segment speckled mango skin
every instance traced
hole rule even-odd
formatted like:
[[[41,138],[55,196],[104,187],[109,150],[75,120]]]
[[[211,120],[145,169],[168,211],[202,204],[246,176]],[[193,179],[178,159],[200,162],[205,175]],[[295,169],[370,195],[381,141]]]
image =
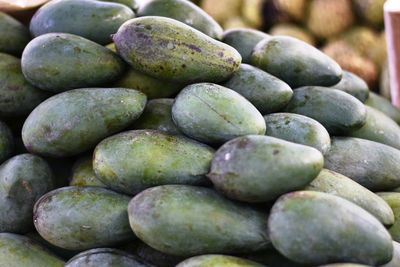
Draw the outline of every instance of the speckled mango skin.
[[[393,225],[388,228],[388,230],[392,236],[393,240],[399,242],[400,240],[400,193],[396,192],[383,192],[377,194],[386,201],[392,209],[394,213],[394,216],[395,220]]]
[[[0,86],[0,117],[15,117],[28,115],[35,107],[47,98],[51,96],[51,93],[40,90],[31,85],[25,78],[22,73],[20,59],[10,55],[2,53],[0,53],[0,79],[2,82]]]
[[[129,68],[116,82],[112,83],[112,87],[117,87],[130,88],[135,89],[144,93],[150,99],[154,99],[174,96],[184,87],[182,84],[175,82],[170,82],[161,80],[135,70],[133,68]]]
[[[29,151],[42,155],[54,157],[62,157],[76,155],[93,147],[104,138],[123,129],[131,124],[138,118],[145,108],[146,100],[146,96],[141,92],[134,90],[122,88],[88,88],[68,91],[54,96],[39,105],[28,117],[25,122],[22,131],[22,136],[24,144]]]
[[[371,107],[366,106],[367,114],[366,123],[360,128],[349,132],[348,136],[365,139],[377,142],[391,146],[395,148],[400,149],[400,126],[396,122],[386,115],[380,111]]]
[[[250,135],[236,138],[226,143],[218,149],[212,161],[210,173],[207,175],[213,183],[216,189],[228,197],[234,199],[246,202],[266,202],[275,199],[281,195],[289,192],[302,189],[312,181],[319,173],[323,166],[323,155],[317,150],[311,147],[297,144],[278,139],[273,137],[257,135]]]
[[[49,33],[40,36],[34,39],[26,46],[21,59],[22,71],[26,79],[35,86],[41,89],[57,93],[77,88],[92,87],[116,80],[123,71],[125,66],[122,60],[113,52],[109,49],[82,37],[76,35],[65,33]]]
[[[166,98],[162,99],[155,99],[148,101],[148,102],[143,113],[137,121],[133,124],[132,129],[150,129],[157,130],[171,134],[182,134],[181,132],[174,123],[172,119],[172,108],[174,99],[169,99]]]
[[[384,191],[391,190],[400,186],[400,178],[398,174],[400,173],[400,150],[391,147],[386,145],[371,141],[357,138],[345,137],[335,137],[331,139],[331,150],[325,156],[325,168],[339,173],[348,177],[354,180],[358,183],[372,191]]]
[[[40,157],[30,154],[22,154],[13,157],[7,161],[0,165],[0,232],[23,233],[29,232],[33,227],[33,222],[32,220],[33,214],[32,210],[35,203],[42,195],[53,189],[53,174],[48,164]]]
[[[278,111],[284,108],[289,102],[293,94],[292,89],[286,83],[271,75],[257,68],[247,64],[241,64],[239,70],[233,74],[233,76],[226,82],[222,85],[237,92],[243,96],[248,100],[259,110],[261,114],[266,114]]]
[[[302,115],[290,113],[275,113],[264,116],[266,124],[266,135],[274,137],[288,141],[313,147],[320,151],[323,154],[327,153],[330,148],[330,136],[326,129],[317,121],[311,118]]]
[[[236,29],[231,29],[224,32],[223,35],[222,42],[223,42],[235,48],[241,55],[243,63],[251,63],[251,55],[254,48],[261,40],[270,38],[271,36],[263,32],[257,30],[244,28],[238,28]]]
[[[91,155],[89,156],[85,156],[78,159],[74,164],[72,168],[72,175],[71,180],[69,184],[71,186],[93,186],[106,187],[106,185],[104,184],[97,178],[95,173],[94,173],[92,161],[92,157]]]
[[[50,192],[41,197],[36,203],[34,207],[34,222],[36,229],[41,236],[50,243],[59,247],[72,250],[82,250],[100,247],[112,246],[125,241],[135,238],[129,226],[127,208],[130,197],[99,187],[78,187],[72,186],[57,189]]]
[[[221,39],[222,37],[223,30],[219,24],[209,15],[204,11],[193,3],[189,1],[185,0],[150,0],[141,5],[138,10],[138,16],[157,16],[168,17],[179,21],[200,31],[214,39]]]
[[[184,185],[165,185],[148,189],[135,196],[129,204],[128,211],[131,228],[140,239],[159,251],[174,255],[189,256],[213,253],[243,253],[265,249],[270,244],[267,232],[267,215],[248,206],[227,200],[211,189]]]
[[[215,255],[209,254],[211,255],[206,255],[196,256],[188,259],[178,264],[176,267],[263,267],[264,265],[259,264],[255,262],[237,257],[224,255]]]
[[[95,172],[98,178],[111,189],[128,194],[134,195],[149,187],[166,184],[187,184],[192,185],[207,184],[206,176],[215,150],[210,147],[182,136],[172,135],[154,130],[132,130],[115,135],[104,140],[97,146],[94,153],[93,166]]]
[[[65,265],[65,267],[100,267],[98,266],[107,267],[153,267],[145,263],[138,259],[138,258],[124,252],[116,249],[104,248],[98,248],[85,251],[75,256],[68,261]]]
[[[363,264],[369,264],[374,266],[387,263],[391,260],[393,253],[392,241],[389,233],[377,219],[365,210],[345,199],[325,193],[310,191],[297,191],[283,196],[273,205],[268,222],[269,232],[272,243],[283,255],[296,262],[316,265],[337,262],[355,262]]]
[[[392,105],[390,101],[389,101],[383,97],[375,93],[371,92],[370,91],[369,97],[364,104],[379,110],[384,113],[388,116],[390,117],[399,124],[400,124],[400,109],[399,109]]]
[[[291,100],[285,109],[286,112],[294,113],[306,116],[314,119],[321,123],[326,128],[330,134],[342,134],[347,132],[352,129],[359,128],[366,123],[367,112],[365,106],[356,98],[340,90],[316,86],[307,86],[295,90]]]
[[[47,3],[40,8],[31,19],[30,26],[31,33],[35,37],[48,33],[68,33],[78,35],[103,45],[107,44],[111,42],[111,35],[115,33],[124,22],[135,17],[134,12],[128,7],[121,4],[89,0],[54,0]]]
[[[46,249],[27,237],[20,235],[8,233],[0,233],[0,266],[15,267],[64,267],[64,262]]]
[[[400,243],[393,241],[393,245],[394,249],[393,252],[393,256],[392,260],[388,263],[380,266],[381,267],[396,267],[400,266]]]
[[[10,157],[14,151],[15,147],[15,143],[12,131],[10,129],[6,124],[0,121],[0,164]]]
[[[251,64],[262,69],[286,82],[293,88],[297,88],[303,86],[331,86],[338,83],[342,77],[342,69],[335,61],[314,47],[302,41],[292,37],[284,36],[276,36],[261,41],[256,45],[252,53],[251,60]]]
[[[338,83],[330,87],[341,90],[352,95],[358,99],[363,103],[368,99],[369,95],[369,88],[366,82],[361,78],[355,74],[352,73],[347,71],[343,71],[343,75],[341,81]]]
[[[139,5],[139,3],[137,3],[141,0],[99,0],[97,1],[110,2],[117,3],[126,5],[127,6],[133,10],[136,11],[138,9]]]
[[[241,61],[241,56],[235,49],[210,37],[183,23],[169,18],[152,16],[136,18],[124,23],[113,37],[118,54],[135,69],[159,79],[187,84],[198,82],[220,82],[226,80],[239,68]]]
[[[210,83],[199,83],[185,87],[175,99],[172,109],[172,117],[174,122],[183,133],[192,138],[204,143],[215,144],[223,143],[237,137],[245,135],[254,134],[265,135],[265,122],[261,114],[251,103],[238,93],[232,90],[222,86]]]
[[[341,197],[350,201],[361,207],[376,217],[383,225],[392,225],[394,222],[394,215],[392,210],[388,204],[380,197],[351,179],[343,175],[327,169],[323,169],[320,173],[306,188],[306,190],[323,192],[326,193]]]
[[[0,43],[0,52],[4,53],[8,53],[19,56],[22,52],[27,44],[31,39],[29,31],[22,23],[10,16],[5,13],[0,12],[0,34],[1,38]]]

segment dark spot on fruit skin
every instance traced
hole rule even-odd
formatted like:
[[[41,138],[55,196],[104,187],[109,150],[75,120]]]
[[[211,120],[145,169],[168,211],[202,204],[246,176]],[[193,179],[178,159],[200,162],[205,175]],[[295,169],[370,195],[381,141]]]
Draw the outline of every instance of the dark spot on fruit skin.
[[[185,44],[185,47],[186,45],[189,49],[199,52],[199,53],[203,51],[197,46],[192,44]]]
[[[273,155],[276,155],[280,153],[280,151],[278,150],[273,150]]]
[[[224,55],[224,53],[222,52],[220,52],[219,51],[218,56],[222,58]]]
[[[78,47],[74,47],[75,54],[76,53],[80,53],[81,51],[82,50]]]
[[[242,138],[242,139],[238,141],[238,148],[245,148],[249,145],[250,141],[246,138]]]
[[[182,68],[186,68],[186,65],[184,64],[182,64]]]

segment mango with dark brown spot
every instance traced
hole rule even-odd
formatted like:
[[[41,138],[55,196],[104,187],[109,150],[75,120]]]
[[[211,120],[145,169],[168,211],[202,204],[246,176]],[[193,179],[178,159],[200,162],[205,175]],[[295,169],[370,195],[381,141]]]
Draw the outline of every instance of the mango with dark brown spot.
[[[54,96],[42,103],[29,115],[24,124],[22,131],[22,136],[24,144],[29,151],[42,155],[54,157],[59,157],[72,156],[86,151],[93,147],[104,138],[123,129],[131,124],[138,118],[145,108],[146,100],[146,96],[142,93],[135,90],[123,88],[90,88],[88,89],[78,89],[65,92]]]
[[[239,68],[241,61],[241,56],[235,49],[225,44],[215,40],[199,31],[179,21],[163,17],[149,16],[129,20],[123,24],[113,38],[118,54],[135,69],[149,75],[159,79],[187,84],[198,82],[220,82],[226,80]]]

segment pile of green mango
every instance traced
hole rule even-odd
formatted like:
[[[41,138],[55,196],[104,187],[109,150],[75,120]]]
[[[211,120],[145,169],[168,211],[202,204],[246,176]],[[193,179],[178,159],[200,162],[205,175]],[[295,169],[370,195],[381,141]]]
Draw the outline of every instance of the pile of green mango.
[[[14,267],[171,267],[400,267],[400,111],[383,98],[369,91],[367,84],[355,74],[344,71],[334,60],[310,45],[292,37],[274,36],[244,28],[225,31],[205,12],[188,0],[53,0],[42,6],[34,15],[28,28],[7,14],[0,15],[0,266]]]

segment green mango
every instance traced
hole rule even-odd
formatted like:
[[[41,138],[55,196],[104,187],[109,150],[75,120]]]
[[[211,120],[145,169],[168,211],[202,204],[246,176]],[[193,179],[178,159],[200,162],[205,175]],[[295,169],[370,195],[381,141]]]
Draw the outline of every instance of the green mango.
[[[392,239],[383,225],[373,216],[368,212],[349,201],[340,197],[320,192],[306,191],[299,191],[284,195],[273,205],[268,222],[269,233],[273,246],[286,257],[296,262],[315,265],[336,262],[357,262],[361,264],[379,265],[387,263],[392,259],[393,251]]]
[[[179,21],[204,33],[212,38],[218,39],[222,39],[223,30],[221,26],[209,15],[203,10],[190,1],[184,0],[150,0],[139,6],[138,12],[138,16],[159,16],[171,18]]]
[[[354,96],[355,97],[363,103],[368,99],[369,95],[369,88],[366,82],[361,78],[355,74],[347,71],[343,71],[343,75],[341,81],[338,83],[332,86],[331,87],[335,89],[341,90],[345,92]]]
[[[122,60],[113,52],[105,47],[79,36],[66,33],[49,33],[40,36],[32,40],[26,47],[22,55],[21,61],[22,71],[26,79],[35,86],[41,89],[57,93],[76,88],[88,87],[92,87],[116,80],[123,71],[125,66]]]
[[[297,144],[289,142],[272,137],[264,136],[251,135],[236,138],[226,143],[217,150],[212,161],[210,173],[207,175],[213,183],[216,189],[228,197],[234,199],[247,202],[266,202],[275,199],[281,195],[289,192],[302,189],[312,181],[319,173],[323,166],[323,155],[317,150],[311,147]]]
[[[264,265],[245,259],[237,257],[225,255],[202,255],[200,256],[196,256],[188,259],[178,264],[176,267],[263,267]]]
[[[327,153],[330,148],[330,136],[326,129],[317,121],[308,117],[301,115],[290,113],[275,113],[264,116],[266,124],[266,135],[278,138],[295,143],[301,144],[313,147],[319,150],[323,154]]]
[[[103,140],[96,148],[94,153],[93,166],[95,172],[100,181],[113,190],[133,195],[138,193],[147,188],[159,185],[170,184],[179,184],[200,185],[208,182],[205,175],[207,174],[214,152],[212,148],[182,136],[172,135],[154,130],[134,130],[118,134]]]
[[[395,121],[399,124],[400,124],[400,109],[391,104],[391,102],[385,98],[375,93],[371,92],[370,91],[369,97],[364,104],[379,110],[384,113]]]
[[[98,248],[85,251],[75,256],[68,261],[65,265],[65,267],[100,267],[98,266],[107,267],[152,267],[152,266],[143,262],[136,257],[127,253],[116,249],[106,248]]]
[[[26,80],[22,73],[21,66],[21,60],[8,54],[0,53],[0,80],[2,81],[0,85],[0,117],[13,117],[14,120],[15,117],[28,115],[35,107],[47,98],[51,96],[50,92],[45,92],[34,87]]]
[[[23,142],[28,150],[37,154],[55,157],[62,157],[76,155],[88,150],[93,147],[104,138],[125,128],[138,118],[145,108],[146,100],[146,96],[142,93],[136,90],[121,88],[89,88],[87,89],[78,89],[65,92],[54,96],[42,103],[29,115],[24,124],[22,131]]]
[[[64,262],[56,256],[48,251],[48,250],[27,237],[20,235],[8,233],[0,233],[0,266],[11,267],[64,267]]]
[[[33,215],[32,210],[35,203],[42,195],[53,189],[53,174],[49,166],[46,161],[39,157],[31,154],[23,154],[12,157],[0,166],[0,232],[23,233],[29,232],[33,227],[33,223],[32,219]]]
[[[128,207],[129,218],[131,227],[137,236],[148,245],[164,253],[181,256],[190,256],[213,253],[235,253],[240,252],[245,253],[265,249],[270,245],[267,229],[267,215],[246,205],[230,201],[224,198],[211,189],[185,185],[165,185],[144,190],[132,199]]]
[[[356,204],[372,214],[384,225],[392,225],[394,222],[394,215],[392,210],[388,204],[381,198],[366,188],[347,177],[338,173],[325,169],[323,169],[320,173],[305,189],[307,190],[323,192],[344,198]]]
[[[386,201],[392,209],[393,210],[395,221],[394,219],[394,224],[388,228],[389,231],[394,241],[400,242],[400,193],[396,192],[382,192],[377,194]]]
[[[357,138],[347,137],[335,137],[331,139],[331,150],[325,156],[325,168],[337,172],[354,180],[358,183],[372,191],[386,190],[390,190],[400,186],[400,178],[398,174],[400,173],[400,150],[391,147],[386,145],[371,141]]]
[[[314,119],[321,123],[328,131],[331,134],[338,134],[345,133],[353,129],[357,129],[364,125],[366,121],[367,113],[365,106],[356,98],[340,90],[314,86],[307,86],[294,90],[294,94],[291,100],[285,110],[291,113],[301,114]]]
[[[371,267],[373,266],[367,265],[358,264],[350,263],[339,263],[337,264],[331,264],[320,266],[318,267]]]
[[[225,87],[209,83],[200,83],[187,86],[183,89],[175,99],[172,109],[172,117],[174,122],[181,131],[192,138],[200,141],[206,143],[216,144],[225,142],[236,137],[252,134],[256,134],[265,135],[265,122],[261,114],[251,103],[238,93]]]
[[[68,33],[78,35],[103,45],[107,44],[111,42],[111,35],[115,33],[124,22],[135,17],[134,12],[128,7],[121,4],[97,1],[93,0],[53,0],[42,6],[33,16],[30,23],[30,30],[32,35],[36,37],[48,33]]]
[[[148,101],[144,111],[140,118],[133,124],[132,129],[152,129],[157,130],[171,134],[175,134],[177,135],[182,133],[180,131],[174,123],[172,119],[172,106],[175,99],[170,99],[164,98],[166,99],[155,99]]]
[[[72,170],[72,176],[71,180],[69,184],[71,186],[93,186],[106,187],[106,185],[104,184],[97,178],[95,173],[94,173],[92,161],[92,157],[91,155],[89,156],[85,156],[78,159],[74,164]]]
[[[271,38],[271,36],[263,32],[254,29],[244,28],[238,28],[234,29],[230,29],[224,32],[223,35],[222,41],[227,44],[235,48],[240,54],[242,58],[242,62],[250,64],[251,62],[251,55],[254,48],[261,40]]]
[[[228,79],[239,68],[241,61],[241,56],[235,49],[210,37],[183,23],[169,18],[152,16],[131,19],[121,26],[118,31],[113,37],[117,50],[121,57],[135,69],[158,79],[186,84],[198,82],[221,82]]]
[[[9,127],[4,123],[0,121],[0,164],[10,157],[14,151],[15,145],[13,134]]]
[[[282,255],[277,251],[274,249],[268,249],[266,250],[239,256],[267,265],[265,266],[278,267],[312,267],[309,265],[307,265],[299,263],[294,262],[290,260]],[[316,266],[311,266],[314,267]]]
[[[16,55],[20,55],[28,43],[31,39],[29,31],[22,23],[5,13],[0,12],[0,37],[1,35],[0,44],[0,52],[12,54]]]
[[[393,245],[394,249],[393,252],[393,256],[392,260],[388,263],[380,266],[381,267],[396,267],[400,266],[400,243],[393,241]]]
[[[293,93],[292,89],[284,82],[269,74],[253,66],[245,64],[241,64],[239,70],[233,74],[233,76],[226,82],[222,85],[239,93],[252,103],[262,114],[266,114],[278,111],[284,108],[289,102],[292,97]]]
[[[262,69],[279,78],[288,84],[293,88],[297,88],[303,86],[331,86],[337,84],[342,79],[342,69],[335,61],[316,48],[296,38],[285,36],[275,36],[270,38],[264,39],[257,44],[254,49],[251,56],[251,64]]]
[[[81,250],[102,247],[112,246],[122,242],[136,238],[129,227],[127,207],[130,197],[99,187],[80,187],[73,186],[61,188],[51,191],[40,198],[36,203],[33,210],[34,216],[34,223],[37,231],[45,240],[52,244],[65,249],[74,250]]]
[[[127,6],[133,10],[135,11],[137,10],[139,6],[139,2],[141,2],[144,0],[96,0],[99,1],[109,2],[123,4]]]
[[[388,116],[376,109],[368,106],[366,106],[367,114],[366,122],[360,129],[351,130],[347,136],[360,138],[369,140],[377,142],[391,146],[395,148],[400,149],[400,126],[393,120]]]
[[[135,70],[133,68],[129,68],[127,72],[120,77],[116,82],[112,83],[111,87],[117,87],[130,88],[135,89],[144,93],[150,99],[169,97],[176,95],[184,86],[179,83],[173,82],[169,82],[157,79],[148,75]]]

